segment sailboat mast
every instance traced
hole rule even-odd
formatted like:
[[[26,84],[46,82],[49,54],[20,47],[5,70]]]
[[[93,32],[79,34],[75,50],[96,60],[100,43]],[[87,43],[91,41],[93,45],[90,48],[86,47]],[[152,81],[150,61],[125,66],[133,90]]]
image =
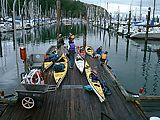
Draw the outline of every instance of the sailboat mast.
[[[2,9],[3,11],[2,7],[0,7],[1,15],[0,17],[2,17],[3,14]],[[0,5],[2,6],[2,0],[0,1]]]
[[[8,0],[6,0],[6,16],[8,16]]]
[[[20,0],[18,1],[19,11],[19,17],[21,15],[20,8]]]
[[[6,16],[6,12],[5,5],[5,0],[3,0],[3,18],[7,17]]]
[[[142,0],[140,2],[140,21],[142,18],[142,12],[141,14],[142,6]]]
[[[4,0],[1,0],[1,17],[4,18],[4,8],[5,10],[4,5]]]
[[[155,19],[154,17],[155,13],[155,6],[156,0],[154,0],[154,4],[153,13],[153,20],[156,20]],[[154,22],[155,21],[153,21],[153,22]]]

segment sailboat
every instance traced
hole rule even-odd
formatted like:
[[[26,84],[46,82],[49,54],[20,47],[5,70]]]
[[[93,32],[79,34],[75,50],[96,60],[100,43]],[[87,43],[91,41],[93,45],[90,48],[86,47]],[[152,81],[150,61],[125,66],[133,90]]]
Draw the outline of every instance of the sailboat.
[[[156,25],[155,25],[154,21],[155,7],[155,0],[154,1],[153,16],[153,18],[150,23],[149,28],[148,35],[148,39],[153,39],[151,40],[155,39],[153,40],[157,39],[155,40],[160,40],[160,29],[157,27],[160,27],[160,24]],[[145,39],[146,35],[146,30],[144,29],[139,29],[139,31],[137,31],[130,36],[130,38],[135,39]],[[136,26],[140,26],[138,27],[142,26],[143,28],[147,28],[145,27],[147,26],[145,22],[143,23],[136,24]]]

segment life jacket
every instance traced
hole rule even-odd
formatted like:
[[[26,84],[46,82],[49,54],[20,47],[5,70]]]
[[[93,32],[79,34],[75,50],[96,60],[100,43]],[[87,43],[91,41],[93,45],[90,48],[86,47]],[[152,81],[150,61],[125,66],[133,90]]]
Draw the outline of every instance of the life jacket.
[[[75,44],[74,43],[70,43],[69,53],[70,52],[71,53],[75,53]]]
[[[103,53],[101,57],[102,59],[106,59],[107,58],[107,54]]]

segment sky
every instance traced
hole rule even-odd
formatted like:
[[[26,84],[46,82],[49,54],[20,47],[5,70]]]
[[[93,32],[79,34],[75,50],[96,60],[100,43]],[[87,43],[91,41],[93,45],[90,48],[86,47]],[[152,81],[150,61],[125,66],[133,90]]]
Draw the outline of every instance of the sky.
[[[118,12],[116,11],[120,10],[120,13],[128,13],[128,12],[130,9],[131,7],[131,12],[134,14],[140,14],[139,10],[140,8],[140,2],[141,0],[80,0],[81,2],[90,3],[88,4],[93,4],[97,5],[102,6],[102,7],[107,9],[107,2],[108,4],[108,11],[112,13],[114,12]],[[143,6],[142,10],[142,14],[145,14],[143,15],[147,14],[148,8],[149,7],[151,7],[153,9],[154,4],[153,1],[155,0],[142,0],[142,8]],[[156,9],[155,14],[159,14],[160,16],[160,0],[156,0]],[[153,11],[152,9],[151,11]]]

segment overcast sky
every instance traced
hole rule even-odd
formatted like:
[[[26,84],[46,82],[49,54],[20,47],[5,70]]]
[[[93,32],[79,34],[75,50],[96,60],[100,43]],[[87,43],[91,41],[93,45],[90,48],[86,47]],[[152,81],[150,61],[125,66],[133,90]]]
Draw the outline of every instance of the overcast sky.
[[[131,6],[132,13],[133,11],[136,14],[140,13],[139,12],[140,6],[140,2],[141,0],[81,0],[79,1],[84,2],[86,3],[98,5],[103,7],[107,9],[107,2],[108,4],[108,11],[110,12],[114,12],[120,10],[120,12],[128,12]],[[153,11],[154,2],[153,4],[153,2],[154,0],[147,0],[142,0],[142,8],[143,6],[142,10],[142,14],[146,14],[146,12],[149,6],[150,7],[151,7]],[[156,13],[159,14],[160,14],[160,6],[159,8],[160,4],[160,0],[156,0],[154,1],[156,1]]]
[[[138,5],[139,7],[140,3],[141,0],[81,0],[79,1],[90,3],[96,4],[100,4],[101,3],[102,4],[107,2],[110,3],[112,3],[125,4],[130,5],[131,4],[137,6]],[[154,0],[142,0],[142,2],[143,6],[147,7],[151,6],[152,8],[153,2]],[[155,0],[157,2],[155,3],[160,5],[160,0]]]

